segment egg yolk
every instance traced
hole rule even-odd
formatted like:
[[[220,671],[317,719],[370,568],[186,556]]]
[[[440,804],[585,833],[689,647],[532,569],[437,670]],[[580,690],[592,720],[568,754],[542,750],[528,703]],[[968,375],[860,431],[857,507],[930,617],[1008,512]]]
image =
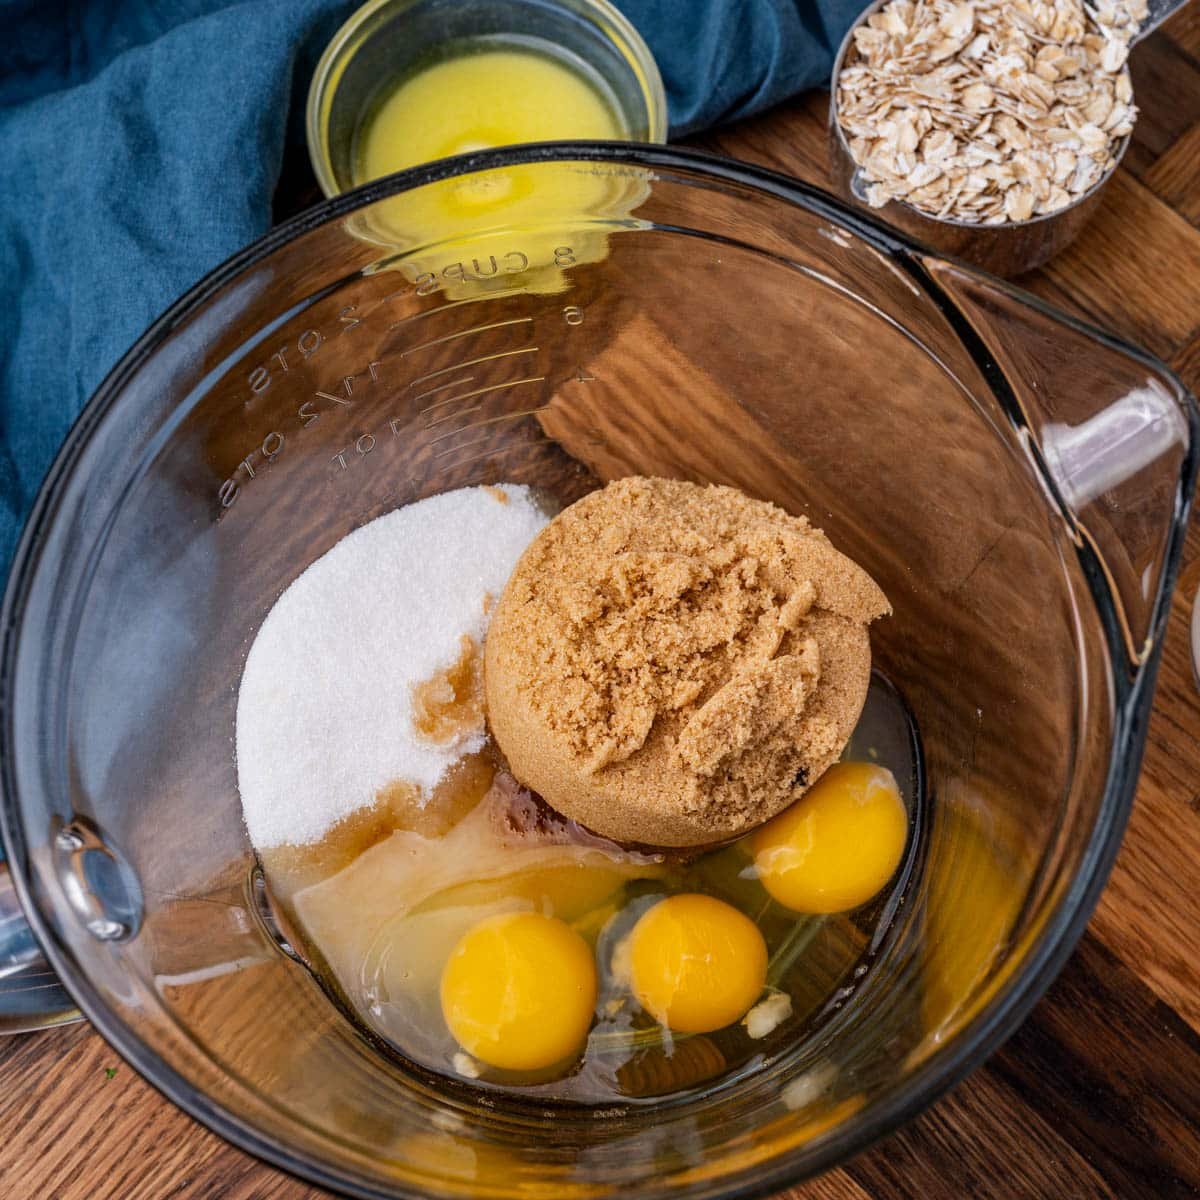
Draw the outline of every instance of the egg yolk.
[[[729,904],[702,894],[681,894],[659,901],[639,919],[628,938],[628,968],[631,987],[640,1004],[659,1022],[680,1033],[707,1033],[738,1021],[760,996],[766,978],[767,952],[762,934],[750,919]]]
[[[490,916],[469,930],[452,950],[441,977],[441,1006],[447,1026],[461,1047],[480,1061],[505,1070],[532,1071],[550,1067],[577,1053],[586,1040],[596,1001],[597,983],[593,954],[582,937],[561,920],[531,911]]]
[[[769,894],[789,909],[804,913],[821,914],[843,912],[862,905],[880,891],[894,873],[902,856],[908,836],[908,817],[894,777],[886,768],[868,763],[843,762],[833,765],[799,801],[758,830],[750,841],[758,876]]]

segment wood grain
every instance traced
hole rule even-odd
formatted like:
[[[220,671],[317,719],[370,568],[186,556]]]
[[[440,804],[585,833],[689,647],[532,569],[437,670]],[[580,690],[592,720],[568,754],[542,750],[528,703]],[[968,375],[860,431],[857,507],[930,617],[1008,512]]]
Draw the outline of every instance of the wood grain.
[[[906,1128],[837,1171],[784,1194],[791,1200],[1023,1200],[1108,1198],[1158,1200],[1200,1196],[1200,908],[1192,882],[1200,856],[1200,701],[1192,677],[1187,637],[1191,603],[1200,582],[1200,526],[1189,535],[1165,649],[1138,799],[1113,877],[1080,948],[1024,1027],[984,1067]],[[36,1200],[315,1200],[327,1194],[265,1167],[211,1135],[153,1091],[85,1025],[0,1041],[0,1128],[0,1196]],[[1134,53],[1134,77],[1143,111],[1128,158],[1093,224],[1069,251],[1022,282],[1037,294],[1147,346],[1170,362],[1192,388],[1200,391],[1200,4],[1181,11]],[[825,95],[815,94],[787,104],[765,117],[696,138],[698,145],[823,183],[826,179]],[[301,155],[286,164],[277,213],[284,216],[316,198]]]

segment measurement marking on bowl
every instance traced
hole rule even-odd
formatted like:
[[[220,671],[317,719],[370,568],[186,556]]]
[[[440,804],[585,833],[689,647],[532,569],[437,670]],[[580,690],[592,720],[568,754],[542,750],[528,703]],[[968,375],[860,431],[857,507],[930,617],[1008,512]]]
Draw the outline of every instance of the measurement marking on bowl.
[[[544,381],[545,376],[533,376],[494,384],[445,398],[428,406],[421,411],[423,416],[437,409],[460,400],[468,399],[495,391],[517,386]]]
[[[496,453],[495,448],[490,445],[478,453],[457,460],[453,465],[461,467],[480,460],[494,458]],[[550,438],[542,437],[521,444],[525,448],[533,448],[541,446],[555,447],[559,445]],[[449,455],[462,447],[461,444],[434,454],[433,458],[436,461]],[[464,444],[470,446],[476,444],[476,439],[472,439],[472,441]]]
[[[523,287],[495,290],[481,296],[471,297],[442,304],[396,320],[388,326],[388,330],[394,330],[400,327],[450,309],[487,300],[503,298],[527,293],[527,288]],[[403,291],[392,295],[408,294]]]
[[[533,318],[528,316],[484,324],[441,337],[400,352],[402,358],[423,350],[463,337],[496,329],[523,324],[532,324]]]
[[[472,382],[475,376],[465,376],[460,378],[450,380],[433,388],[415,395],[412,400],[419,400],[457,386]]]
[[[61,986],[55,977],[48,982],[32,984],[28,986],[5,986],[4,991],[5,996],[20,994],[27,994],[31,992],[43,991]],[[41,973],[36,978],[44,978],[46,973]],[[17,978],[15,975],[7,978]]]
[[[550,406],[546,404],[530,409],[506,414],[485,420],[472,423],[459,429],[453,430],[431,439],[430,445],[456,437],[464,433],[503,422],[521,419],[548,410]],[[488,440],[488,435],[484,434],[479,437],[458,443],[454,446],[435,454],[434,458],[440,458],[454,450],[473,445]]]
[[[541,347],[533,346],[499,352],[472,359],[427,373],[412,380],[406,385],[406,389],[410,389],[425,381],[458,370],[507,357],[537,353]]]
[[[463,417],[481,410],[482,405],[473,405],[467,408],[456,410],[449,410],[438,417],[425,423],[425,428],[430,431],[439,425],[451,420]],[[431,445],[449,434],[444,434],[431,440]],[[461,428],[470,428],[474,426],[467,426]],[[451,432],[462,432],[458,430]]]

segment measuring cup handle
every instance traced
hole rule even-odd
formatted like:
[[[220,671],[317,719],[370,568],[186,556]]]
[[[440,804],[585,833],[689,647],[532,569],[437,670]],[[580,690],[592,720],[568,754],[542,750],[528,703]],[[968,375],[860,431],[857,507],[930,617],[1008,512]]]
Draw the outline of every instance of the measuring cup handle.
[[[82,1018],[47,962],[23,913],[6,863],[0,860],[0,1034],[24,1032]]]

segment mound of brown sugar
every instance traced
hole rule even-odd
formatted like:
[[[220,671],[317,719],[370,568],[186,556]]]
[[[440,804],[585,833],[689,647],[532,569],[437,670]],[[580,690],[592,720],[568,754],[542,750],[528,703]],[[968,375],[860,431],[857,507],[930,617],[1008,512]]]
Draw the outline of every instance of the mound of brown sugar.
[[[485,691],[491,730],[515,777],[562,814],[615,841],[656,846],[704,845],[737,836],[788,806],[837,759],[859,716],[870,679],[869,622],[891,611],[886,598],[869,576],[806,521],[731,488],[636,477],[614,482],[564,510],[534,539],[520,560],[497,605],[485,645]]]

